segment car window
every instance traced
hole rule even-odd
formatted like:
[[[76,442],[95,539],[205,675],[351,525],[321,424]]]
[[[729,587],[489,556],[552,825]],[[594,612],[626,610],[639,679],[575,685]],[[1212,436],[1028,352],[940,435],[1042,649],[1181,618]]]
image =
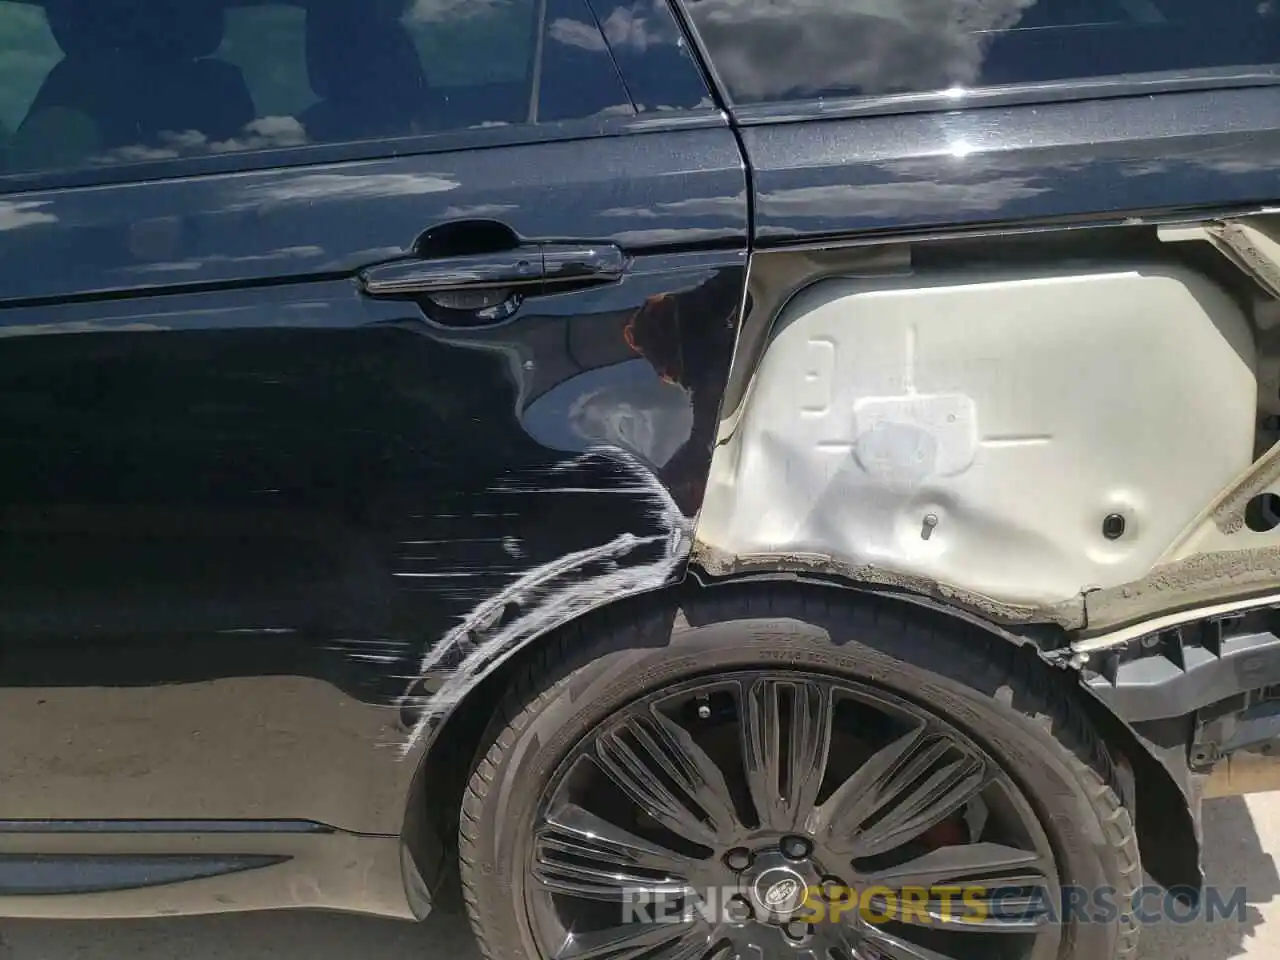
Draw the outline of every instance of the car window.
[[[306,11],[302,6],[281,4],[262,4],[253,6],[230,7],[225,11],[222,43],[213,56],[239,69],[254,100],[257,117],[282,117],[299,115],[318,100],[310,88],[306,52]]]
[[[6,133],[15,130],[24,118],[44,79],[63,56],[41,8],[9,0],[0,0],[0,126]]]
[[[474,5],[440,0],[420,0],[407,4],[401,19],[421,61],[426,79],[433,88],[463,88],[502,83],[523,85],[528,75],[533,51],[532,20],[535,11],[532,0],[511,0]],[[236,65],[243,72],[261,116],[290,115],[301,112],[317,100],[309,84],[306,54],[306,11],[299,5],[263,4],[229,8],[226,13],[226,35],[215,56]]]
[[[584,0],[49,0],[0,0],[0,172],[59,170],[416,135],[634,111]]]
[[[592,0],[592,6],[614,58],[626,78],[626,83],[638,110],[646,113],[711,108],[714,104],[700,68],[667,0]]]
[[[405,12],[405,19],[433,87],[465,87],[488,83],[520,83],[529,72],[535,46],[531,20],[537,12],[531,0],[415,0]]]
[[[1082,80],[1144,74],[1280,63],[1280,0],[807,0],[683,0],[730,99],[740,104],[812,99],[827,96],[877,96],[1040,82]]]

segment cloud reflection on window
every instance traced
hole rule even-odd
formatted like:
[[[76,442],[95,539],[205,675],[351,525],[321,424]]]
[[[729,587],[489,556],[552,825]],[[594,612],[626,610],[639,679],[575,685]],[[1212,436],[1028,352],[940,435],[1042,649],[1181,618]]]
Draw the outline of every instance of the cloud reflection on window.
[[[511,6],[511,0],[413,0],[407,7],[402,19],[407,24],[436,23],[491,16],[495,12]]]
[[[140,144],[123,146],[91,157],[91,163],[111,164],[167,160],[206,155],[305,146],[308,142],[306,131],[297,119],[290,117],[264,117],[251,122],[244,127],[240,136],[228,140],[212,141],[199,131],[166,131],[159,134],[155,145]]]
[[[740,103],[840,90],[870,95],[971,85],[980,74],[988,31],[1012,27],[1036,0],[770,0],[697,0],[690,6],[697,25],[713,54],[717,68]]]
[[[1273,63],[1280,59],[1275,0],[1218,0],[1214,3],[1189,3],[1172,0],[1060,2],[1053,0],[688,0],[692,18],[735,102],[751,103],[830,96],[879,96],[906,93],[946,93],[981,86],[1050,82],[1208,70]]]

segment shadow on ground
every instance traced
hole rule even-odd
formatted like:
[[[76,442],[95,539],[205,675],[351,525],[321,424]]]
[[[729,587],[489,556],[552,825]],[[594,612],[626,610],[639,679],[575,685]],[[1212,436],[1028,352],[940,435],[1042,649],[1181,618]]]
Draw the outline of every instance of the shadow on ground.
[[[1263,835],[1274,849],[1280,846],[1280,795],[1267,795],[1247,805],[1244,799],[1234,798],[1206,803],[1204,826],[1205,867],[1209,883],[1219,888],[1227,899],[1238,886],[1247,890],[1244,922],[1231,919],[1209,923],[1199,919],[1186,925],[1165,921],[1144,930],[1142,960],[1227,960],[1238,957],[1280,957],[1280,918],[1273,903],[1280,894],[1280,878],[1272,855],[1264,849]],[[1271,925],[1265,926],[1264,909],[1270,915]]]
[[[422,926],[329,914],[307,913],[263,914],[163,921],[57,923],[13,921],[0,924],[0,960],[175,960],[348,960],[365,957],[380,960],[480,960],[464,921],[455,909],[438,913]],[[1243,885],[1247,890],[1246,921],[1179,925],[1166,922],[1145,931],[1142,960],[1231,960],[1238,957],[1280,959],[1280,876],[1266,847],[1280,850],[1280,793],[1245,801],[1237,799],[1218,801],[1206,807],[1205,837],[1206,861],[1210,882],[1228,890]]]

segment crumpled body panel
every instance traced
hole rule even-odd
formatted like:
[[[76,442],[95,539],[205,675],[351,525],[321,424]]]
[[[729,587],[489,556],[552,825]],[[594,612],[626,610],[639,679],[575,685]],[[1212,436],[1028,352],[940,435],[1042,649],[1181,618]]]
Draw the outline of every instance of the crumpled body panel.
[[[918,589],[936,585],[1001,619],[1053,619],[1090,589],[1117,587],[1147,574],[1183,529],[1253,461],[1258,386],[1253,339],[1247,318],[1226,292],[1190,269],[1147,263],[1044,269],[988,268],[819,280],[793,298],[780,315],[736,427],[719,447],[697,536],[703,556],[738,559],[762,555],[824,557],[860,578]]]

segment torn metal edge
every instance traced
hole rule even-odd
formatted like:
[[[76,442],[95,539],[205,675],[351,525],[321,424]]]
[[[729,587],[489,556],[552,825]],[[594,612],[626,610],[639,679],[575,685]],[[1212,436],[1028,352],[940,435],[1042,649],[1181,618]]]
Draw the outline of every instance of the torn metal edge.
[[[824,574],[856,584],[898,588],[968,611],[996,624],[1055,624],[1066,629],[1077,629],[1085,624],[1083,598],[1077,597],[1051,605],[1022,605],[1002,601],[926,578],[897,572],[885,567],[848,562],[827,555],[789,552],[741,555],[731,554],[701,540],[695,540],[691,560],[710,576],[716,578],[763,572]]]

